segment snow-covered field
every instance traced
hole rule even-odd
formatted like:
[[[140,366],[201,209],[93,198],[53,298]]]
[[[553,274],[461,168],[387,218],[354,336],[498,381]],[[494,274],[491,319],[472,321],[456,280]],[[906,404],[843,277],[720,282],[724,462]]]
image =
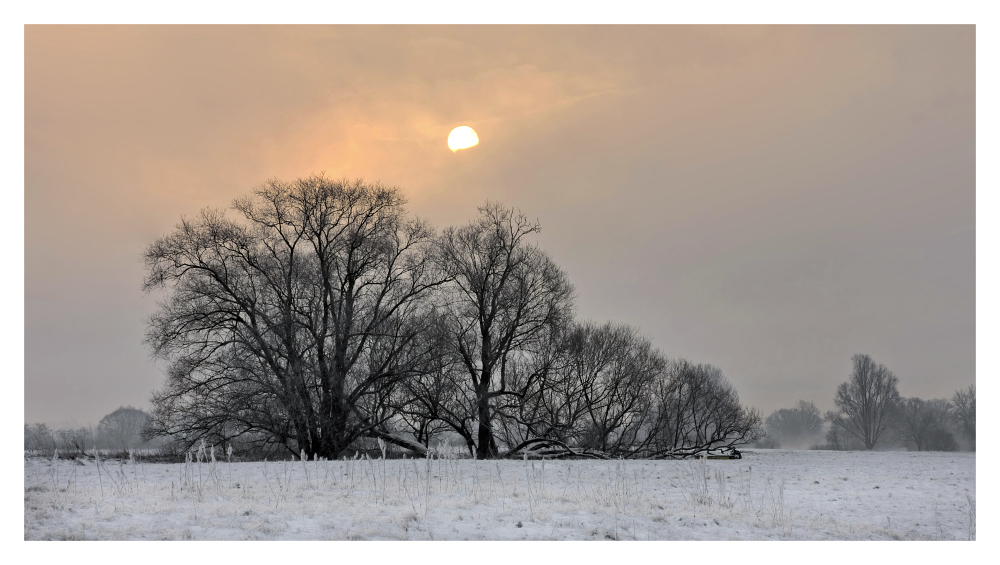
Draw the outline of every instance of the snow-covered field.
[[[46,459],[24,458],[24,539],[147,540],[174,539],[241,540],[806,540],[975,540],[975,453],[747,450],[742,460],[676,461],[489,461],[442,459],[243,463],[137,464]]]

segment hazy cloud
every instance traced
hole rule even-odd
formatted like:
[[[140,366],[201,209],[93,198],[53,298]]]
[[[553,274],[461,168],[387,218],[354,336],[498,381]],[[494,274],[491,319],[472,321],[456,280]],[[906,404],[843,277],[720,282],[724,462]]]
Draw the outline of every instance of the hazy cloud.
[[[904,396],[940,397],[975,380],[975,35],[973,26],[460,26],[27,26],[25,30],[25,420],[94,422],[121,404],[142,405],[161,378],[139,341],[156,298],[142,296],[140,251],[179,220],[207,206],[222,207],[268,177],[289,179],[314,173],[378,180],[404,188],[413,211],[441,226],[466,222],[487,197],[519,207],[544,225],[539,241],[568,272],[578,290],[581,317],[637,324],[666,354],[716,364],[730,376],[745,401],[767,412],[804,398],[824,409],[849,371],[850,354],[865,352],[897,372]],[[477,148],[452,154],[444,141],[458,124],[476,128],[482,142]]]

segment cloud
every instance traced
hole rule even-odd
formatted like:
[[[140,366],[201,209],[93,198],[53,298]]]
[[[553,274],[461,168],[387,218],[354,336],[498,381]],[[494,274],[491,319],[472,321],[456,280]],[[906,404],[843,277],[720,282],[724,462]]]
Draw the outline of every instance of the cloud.
[[[963,341],[974,340],[974,248],[947,235],[975,230],[975,33],[970,26],[27,26],[25,30],[25,199],[26,417],[42,420],[74,409],[81,397],[58,396],[67,378],[94,384],[93,399],[111,397],[117,382],[131,382],[130,395],[80,418],[97,418],[120,404],[141,404],[160,377],[141,349],[142,320],[156,305],[140,292],[140,251],[180,219],[205,207],[222,207],[269,177],[289,179],[323,171],[330,177],[362,177],[402,187],[414,211],[440,227],[466,222],[487,197],[513,205],[542,221],[541,243],[570,274],[580,293],[580,314],[638,325],[669,353],[720,365],[743,392],[824,375],[839,379],[848,357],[839,348],[854,328],[841,314],[855,310],[841,301],[885,305],[887,355],[901,359],[898,373],[926,384],[927,396],[948,395],[931,384],[948,360],[962,376],[975,371]],[[885,258],[897,246],[926,246],[859,288],[846,277],[813,277],[799,289],[788,287],[789,270],[821,273],[865,265],[862,252]],[[939,277],[896,300],[908,278],[957,253],[955,280]],[[455,125],[473,126],[482,141],[474,150],[451,153],[446,146],[447,134]],[[788,385],[784,401],[770,393],[745,397],[766,411],[808,397]],[[935,357],[924,326],[937,324],[960,335]],[[785,332],[824,317],[834,326],[817,338]],[[743,332],[721,328],[726,320],[744,320],[746,328],[768,328],[750,348]],[[910,311],[924,301],[956,305],[927,317]],[[114,329],[115,338],[92,340],[91,321]],[[824,306],[796,308],[816,295],[844,297]],[[112,370],[104,362],[124,348],[135,353]],[[44,346],[56,335],[68,344],[63,354]],[[773,327],[771,306],[781,309],[786,329]],[[772,367],[761,359],[794,359]]]

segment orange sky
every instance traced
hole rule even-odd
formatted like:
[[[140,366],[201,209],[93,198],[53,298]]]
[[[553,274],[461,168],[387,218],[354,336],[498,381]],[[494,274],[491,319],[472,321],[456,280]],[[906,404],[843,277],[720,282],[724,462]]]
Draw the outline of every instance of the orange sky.
[[[156,299],[142,295],[140,252],[181,218],[208,206],[223,206],[269,177],[288,179],[313,173],[377,180],[403,188],[413,211],[441,228],[471,219],[486,198],[517,207],[543,224],[539,241],[577,286],[579,317],[635,324],[666,354],[714,364],[726,373],[745,401],[767,413],[805,398],[826,410],[855,353],[868,353],[898,373],[903,396],[942,397],[975,380],[975,28],[971,26],[737,26],[278,26],[25,26],[25,422],[92,424],[123,403],[143,406],[162,378],[140,341]],[[453,153],[446,146],[447,133],[459,124],[474,127],[482,142],[474,148]]]

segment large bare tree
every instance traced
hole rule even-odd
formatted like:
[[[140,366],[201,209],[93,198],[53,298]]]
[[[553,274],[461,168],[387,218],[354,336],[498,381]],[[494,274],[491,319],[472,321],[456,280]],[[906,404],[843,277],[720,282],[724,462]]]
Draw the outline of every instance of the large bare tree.
[[[864,443],[866,449],[871,450],[893,425],[893,419],[901,397],[897,390],[898,378],[885,366],[872,360],[869,355],[859,354],[852,357],[853,370],[848,381],[838,386],[835,397],[836,412],[828,412],[826,417],[833,427],[840,429]]]
[[[480,458],[496,457],[499,452],[493,425],[496,407],[518,403],[535,379],[543,377],[545,366],[524,361],[533,354],[532,345],[569,322],[572,312],[573,290],[565,275],[544,252],[527,241],[528,236],[539,231],[539,225],[522,215],[493,201],[479,208],[480,216],[463,227],[446,229],[439,240],[439,264],[450,280],[443,305],[447,313],[445,324],[452,353],[457,360],[461,377],[455,392],[451,418],[453,429],[462,435]],[[510,377],[517,367],[539,367],[537,374],[523,375],[516,389]]]
[[[378,435],[396,441],[385,425],[394,417],[388,400],[400,382],[424,370],[432,348],[422,337],[427,327],[428,292],[442,283],[429,253],[435,234],[426,223],[407,217],[399,189],[358,181],[335,181],[313,175],[293,182],[269,181],[232,205],[238,219],[228,219],[223,211],[204,211],[196,219],[184,219],[173,232],[157,240],[145,252],[147,290],[165,289],[166,298],[150,321],[147,338],[155,354],[169,362],[167,384],[153,396],[155,432],[193,440],[214,435],[220,440],[246,433],[312,456],[334,457],[359,437]]]

